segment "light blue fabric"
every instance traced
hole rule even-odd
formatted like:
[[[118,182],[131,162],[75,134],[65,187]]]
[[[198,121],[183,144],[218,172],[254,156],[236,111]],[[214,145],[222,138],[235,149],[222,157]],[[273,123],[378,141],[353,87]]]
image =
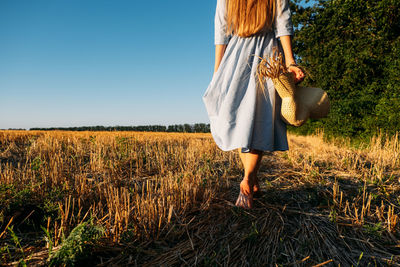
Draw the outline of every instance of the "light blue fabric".
[[[256,69],[261,57],[271,55],[273,47],[278,46],[277,38],[286,35],[293,35],[293,29],[288,0],[277,0],[277,15],[274,21],[274,30],[269,32],[244,38],[235,35],[229,36],[225,35],[226,23],[225,0],[217,0],[217,4],[215,16],[215,44],[228,44],[219,67],[203,96],[203,100],[210,120],[211,133],[218,147],[224,151],[228,151],[242,147],[265,151],[288,150],[286,131],[286,125],[280,117],[281,100],[275,89],[271,80],[267,80],[265,88],[265,95],[257,86]]]

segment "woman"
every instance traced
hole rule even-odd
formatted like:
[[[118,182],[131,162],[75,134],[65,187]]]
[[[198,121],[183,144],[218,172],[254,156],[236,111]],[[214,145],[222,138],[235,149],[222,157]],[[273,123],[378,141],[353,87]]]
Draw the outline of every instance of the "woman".
[[[276,92],[271,80],[267,80],[264,89],[257,88],[256,69],[261,57],[272,55],[273,48],[278,47],[279,51],[283,51],[285,62],[289,70],[295,74],[295,82],[299,82],[305,77],[301,69],[297,67],[292,51],[291,40],[293,29],[288,0],[217,0],[215,19],[215,65],[213,77],[203,97],[204,102],[210,119],[211,133],[218,147],[224,151],[238,149],[244,168],[244,177],[240,184],[240,193],[236,202],[237,207],[252,208],[253,204],[253,194],[260,191],[257,174],[264,151],[288,150],[286,131],[286,126],[280,117],[280,110],[281,100]],[[261,90],[266,90],[264,95]]]

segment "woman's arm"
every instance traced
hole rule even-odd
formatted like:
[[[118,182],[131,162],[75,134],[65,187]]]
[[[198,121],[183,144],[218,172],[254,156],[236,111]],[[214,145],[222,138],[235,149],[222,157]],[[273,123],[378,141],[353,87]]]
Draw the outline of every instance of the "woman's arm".
[[[220,64],[226,49],[227,45],[225,44],[217,44],[215,47],[215,59],[214,74],[218,69]]]
[[[298,67],[294,66],[288,66],[291,64],[296,64],[293,54],[291,40],[291,35],[283,35],[285,36],[280,36],[280,40],[282,47],[284,51],[285,63],[291,73],[292,71],[295,75],[295,82],[297,83],[303,80],[304,78],[304,74],[302,70]]]
[[[292,50],[291,37],[290,35],[286,35],[284,36],[280,36],[280,40],[282,47],[284,51],[284,55],[286,64],[286,66],[288,66],[293,63],[295,63],[295,61]]]
[[[298,83],[304,79],[304,75],[303,71],[299,68],[294,66],[288,67],[291,64],[295,63],[295,61],[292,50],[291,37],[294,33],[293,24],[292,24],[290,7],[289,0],[278,0],[278,7],[275,19],[275,34],[276,38],[279,38],[283,48],[286,66],[287,66],[289,71],[295,73],[295,82]]]
[[[226,0],[217,0],[217,4],[216,9],[214,25],[215,29],[215,38],[214,42],[215,46],[215,59],[214,74],[218,69],[224,54],[228,43],[231,37],[226,35]]]

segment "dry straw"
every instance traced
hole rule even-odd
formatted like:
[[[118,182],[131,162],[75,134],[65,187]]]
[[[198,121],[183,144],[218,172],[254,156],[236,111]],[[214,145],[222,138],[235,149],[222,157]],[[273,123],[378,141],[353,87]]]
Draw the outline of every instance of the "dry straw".
[[[259,86],[263,91],[265,97],[266,97],[264,88],[266,79],[269,78],[273,81],[275,88],[282,99],[281,112],[282,117],[285,122],[294,126],[300,126],[304,124],[308,118],[316,119],[326,117],[329,112],[330,104],[328,96],[326,92],[320,88],[306,87],[297,86],[294,81],[293,73],[288,71],[288,68],[285,66],[282,54],[281,55],[275,47],[271,56],[264,56],[257,67],[257,75]]]
[[[288,135],[290,151],[283,153],[266,153],[260,168],[260,180],[264,196],[256,200],[253,211],[238,209],[233,205],[239,190],[239,179],[243,176],[238,153],[227,153],[218,149],[210,134],[178,133],[38,131],[0,131],[0,183],[3,187],[0,198],[6,205],[0,205],[3,227],[0,232],[3,251],[0,255],[0,266],[16,266],[21,263],[21,249],[15,246],[9,231],[4,229],[13,225],[26,257],[25,262],[30,266],[46,266],[51,242],[54,251],[60,248],[63,235],[67,236],[80,223],[90,220],[106,229],[106,235],[94,252],[91,265],[106,266],[176,266],[180,265],[265,266],[322,266],[367,266],[369,262],[379,266],[400,266],[400,207],[398,203],[400,188],[400,140],[398,135],[391,137],[380,135],[358,148],[351,148],[345,140],[337,139],[326,142],[323,134],[304,136]],[[40,209],[28,214],[20,213],[31,204],[39,207],[49,202],[58,212],[53,215],[45,213],[39,219],[51,237],[45,246],[41,232],[28,233],[17,231],[22,221],[31,220]],[[20,203],[23,196],[26,201],[6,212],[9,201]]]

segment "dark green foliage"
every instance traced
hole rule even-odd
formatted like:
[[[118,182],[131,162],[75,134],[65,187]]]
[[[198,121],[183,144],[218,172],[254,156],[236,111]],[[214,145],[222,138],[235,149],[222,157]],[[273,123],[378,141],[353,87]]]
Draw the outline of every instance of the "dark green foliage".
[[[104,233],[104,229],[98,226],[93,225],[86,222],[80,224],[74,228],[66,239],[62,242],[61,247],[58,251],[51,256],[50,261],[50,266],[74,266],[79,263],[90,258],[91,250],[96,242]]]
[[[44,225],[49,217],[54,220],[59,218],[59,212],[58,201],[63,200],[65,192],[61,189],[56,187],[46,191],[44,196],[38,196],[34,188],[40,184],[33,185],[31,184],[2,184],[0,187],[0,224],[4,226],[0,227],[0,231],[4,231],[3,227],[8,223],[11,218],[13,218],[13,224],[16,225],[16,229],[21,232],[30,232],[33,230],[38,230],[40,225]]]
[[[383,0],[379,1],[371,0],[320,0],[314,7],[302,8],[298,0],[292,5],[293,19],[296,30],[294,41],[294,51],[302,65],[312,74],[313,80],[308,77],[304,84],[321,87],[327,91],[330,97],[332,108],[328,118],[309,123],[297,130],[301,132],[310,132],[319,127],[324,129],[326,133],[351,137],[367,137],[377,133],[379,129],[392,134],[400,130],[400,119],[398,114],[400,110],[400,0]]]

